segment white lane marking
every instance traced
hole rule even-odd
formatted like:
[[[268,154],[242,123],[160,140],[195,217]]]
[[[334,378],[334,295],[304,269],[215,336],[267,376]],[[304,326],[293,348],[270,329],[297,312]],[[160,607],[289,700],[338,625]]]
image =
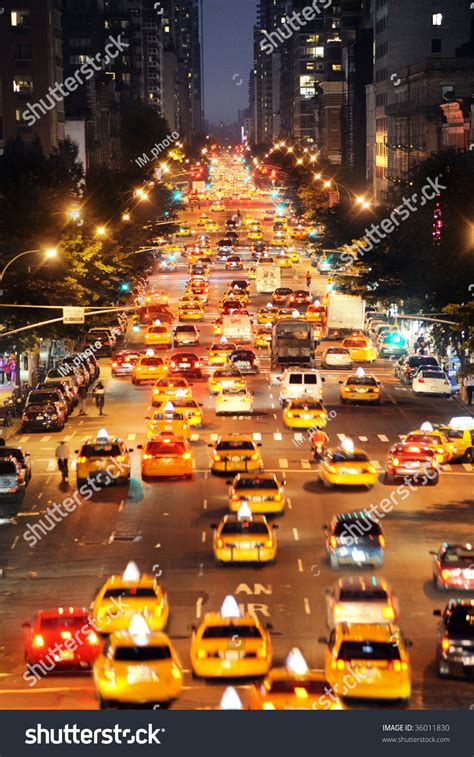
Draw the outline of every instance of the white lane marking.
[[[200,435],[199,433],[193,433],[190,438],[191,442],[195,442],[199,441]]]
[[[282,434],[279,432],[275,432],[273,436],[275,441],[282,441]]]
[[[196,602],[196,618],[201,618],[202,605],[203,601],[203,597],[199,597]]]
[[[127,437],[127,441],[128,441],[132,442],[136,440],[136,434],[134,433],[129,433]]]
[[[370,463],[372,466],[378,470],[380,470],[382,469],[382,465],[381,464],[378,460],[371,460]]]
[[[279,463],[280,469],[287,469],[288,467],[288,460],[286,459],[279,459]]]
[[[261,433],[257,432],[254,432],[253,435],[253,440],[256,441],[261,441],[262,439],[262,437]]]
[[[219,435],[215,433],[212,433],[210,436],[210,441],[213,442],[217,441],[217,440],[219,437]]]
[[[389,440],[387,436],[383,434],[379,434],[378,437],[382,442],[388,442]]]
[[[299,558],[297,559],[298,571],[300,572],[304,572],[303,569],[303,564],[301,559]]]
[[[440,466],[442,471],[452,471],[452,466],[449,464],[444,464]]]
[[[77,460],[75,459],[74,458],[70,466],[72,470],[76,470],[77,466]]]
[[[206,541],[207,535],[205,531],[203,531],[202,534],[201,539],[202,543],[205,543]]]
[[[301,465],[303,469],[311,469],[311,464],[309,460],[301,460]]]
[[[472,471],[473,467],[470,463],[465,463],[464,462],[463,467],[466,471]]]
[[[118,511],[121,512],[123,511],[125,504],[125,500],[121,500],[119,506]]]
[[[294,539],[295,541],[299,541],[299,535],[298,530],[295,526],[293,529],[293,533]]]
[[[16,536],[10,548],[12,550],[14,550],[17,544],[19,539],[19,535],[17,536]]]
[[[45,436],[43,436],[40,440],[41,443],[44,443],[50,441],[51,437],[52,436],[47,435]]]
[[[311,612],[310,606],[308,598],[305,597],[304,600],[304,605],[305,613],[309,615]]]
[[[303,441],[304,441],[304,437],[303,433],[299,432],[297,432],[293,434],[295,442],[300,443]]]
[[[21,436],[19,441],[22,443],[22,444],[27,442],[30,438],[30,436],[26,435],[28,436]]]
[[[368,437],[364,436],[358,436],[359,440],[363,442],[367,442],[368,441]]]
[[[205,509],[206,510],[208,506],[208,502],[207,499],[204,499],[203,502],[203,509]]]
[[[55,470],[56,470],[57,464],[55,459],[50,459],[48,462],[47,468],[47,472],[51,472]]]
[[[291,498],[287,498],[286,501],[286,503],[289,509],[293,509],[292,502]]]
[[[73,433],[69,435],[64,437],[64,441],[69,442],[71,441],[74,436],[75,436],[76,432],[73,432]]]

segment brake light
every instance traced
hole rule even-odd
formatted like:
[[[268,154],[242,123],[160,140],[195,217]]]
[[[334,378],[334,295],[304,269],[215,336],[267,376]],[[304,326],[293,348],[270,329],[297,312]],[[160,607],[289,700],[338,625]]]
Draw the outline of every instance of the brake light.
[[[419,378],[421,379],[418,379],[418,383],[425,383],[425,380],[423,378]]]
[[[61,638],[64,639],[70,639],[72,636],[71,632],[66,630],[67,631],[61,631],[60,634]]]
[[[264,645],[257,650],[257,657],[259,657],[261,659],[265,659],[267,655],[267,653],[266,646]]]
[[[77,458],[77,463],[85,463],[87,459],[85,456],[81,456]]]
[[[275,706],[272,702],[268,701],[265,701],[263,704],[263,709],[266,710],[276,710]]]
[[[337,545],[337,539],[333,534],[330,539],[330,544],[331,548],[335,549]]]
[[[99,639],[97,635],[93,630],[89,635],[88,634],[87,640],[89,644],[97,644],[99,643]]]
[[[400,463],[399,458],[396,458],[396,457],[392,459],[392,463],[394,466],[398,466]]]
[[[33,642],[32,641],[33,646],[39,648],[44,646],[44,639],[42,635],[37,633],[34,637]]]
[[[385,547],[385,538],[381,535],[380,534],[378,538],[380,546],[383,548]]]
[[[182,454],[182,459],[190,459],[191,457],[191,453],[189,452],[187,452]]]
[[[450,644],[450,640],[447,638],[443,638],[442,641],[442,650],[443,652],[447,652],[449,650]]]

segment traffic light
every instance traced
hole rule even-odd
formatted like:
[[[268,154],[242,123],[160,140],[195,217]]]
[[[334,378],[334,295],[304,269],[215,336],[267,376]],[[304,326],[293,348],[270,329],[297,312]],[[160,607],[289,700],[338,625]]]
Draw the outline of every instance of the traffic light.
[[[173,192],[173,201],[176,202],[180,201],[182,198],[182,192],[178,190],[177,190]]]
[[[124,282],[120,284],[120,291],[123,292],[129,292],[130,290],[130,284],[126,282]]]

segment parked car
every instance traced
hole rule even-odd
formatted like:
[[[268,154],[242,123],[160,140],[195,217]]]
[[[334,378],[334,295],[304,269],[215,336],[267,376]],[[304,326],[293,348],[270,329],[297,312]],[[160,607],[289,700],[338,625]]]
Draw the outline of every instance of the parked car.
[[[25,485],[27,485],[31,478],[32,472],[30,453],[25,448],[14,446],[7,446],[3,447],[0,447],[0,461],[5,459],[14,458],[19,464],[23,474]]]
[[[26,484],[24,474],[20,464],[13,456],[6,459],[0,459],[0,501],[18,502],[22,502],[25,492]]]
[[[21,432],[50,430],[51,431],[60,431],[64,428],[65,420],[65,416],[60,407],[54,403],[46,402],[39,404],[27,404],[24,409],[21,424]]]

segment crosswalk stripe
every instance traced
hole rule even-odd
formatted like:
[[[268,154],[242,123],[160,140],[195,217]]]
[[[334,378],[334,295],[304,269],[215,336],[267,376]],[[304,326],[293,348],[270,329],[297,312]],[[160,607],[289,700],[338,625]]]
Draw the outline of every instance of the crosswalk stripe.
[[[472,471],[473,467],[470,463],[464,463],[463,466],[466,471]]]
[[[370,462],[372,466],[378,470],[380,470],[382,467],[381,463],[377,460],[371,460]]]
[[[452,466],[449,464],[444,464],[442,465],[441,466],[441,470],[444,471],[452,471]]]
[[[273,436],[275,441],[282,441],[282,434],[278,432],[275,432]]]
[[[304,435],[301,433],[294,433],[294,441],[300,443],[304,440]]]
[[[77,461],[78,460],[74,459],[71,464],[70,467],[72,470],[76,470],[77,466]]]
[[[199,440],[200,436],[200,434],[198,433],[193,433],[190,438],[191,442],[196,442]]]
[[[127,441],[131,441],[131,442],[136,440],[136,434],[134,433],[129,433],[127,437]]]
[[[21,436],[19,441],[22,443],[22,444],[27,442],[30,438],[30,436]]]
[[[56,470],[57,464],[55,459],[50,459],[48,462],[47,468],[47,472],[51,472],[55,470]]]
[[[254,432],[253,435],[253,440],[256,441],[261,441],[262,437],[261,433],[257,432]]]
[[[368,440],[369,439],[365,436],[358,436],[359,440],[363,442],[367,442]]]
[[[388,442],[389,440],[387,436],[383,434],[379,434],[378,437],[382,442]]]
[[[286,459],[279,459],[279,465],[280,469],[286,469],[289,467],[288,464],[288,460]]]
[[[213,432],[210,436],[210,441],[213,442],[217,441],[218,438],[218,434],[214,433]]]
[[[311,469],[311,464],[309,460],[301,460],[301,465],[303,469]]]
[[[47,435],[45,436],[43,436],[40,440],[40,442],[44,443],[49,441],[51,438],[51,436]]]

